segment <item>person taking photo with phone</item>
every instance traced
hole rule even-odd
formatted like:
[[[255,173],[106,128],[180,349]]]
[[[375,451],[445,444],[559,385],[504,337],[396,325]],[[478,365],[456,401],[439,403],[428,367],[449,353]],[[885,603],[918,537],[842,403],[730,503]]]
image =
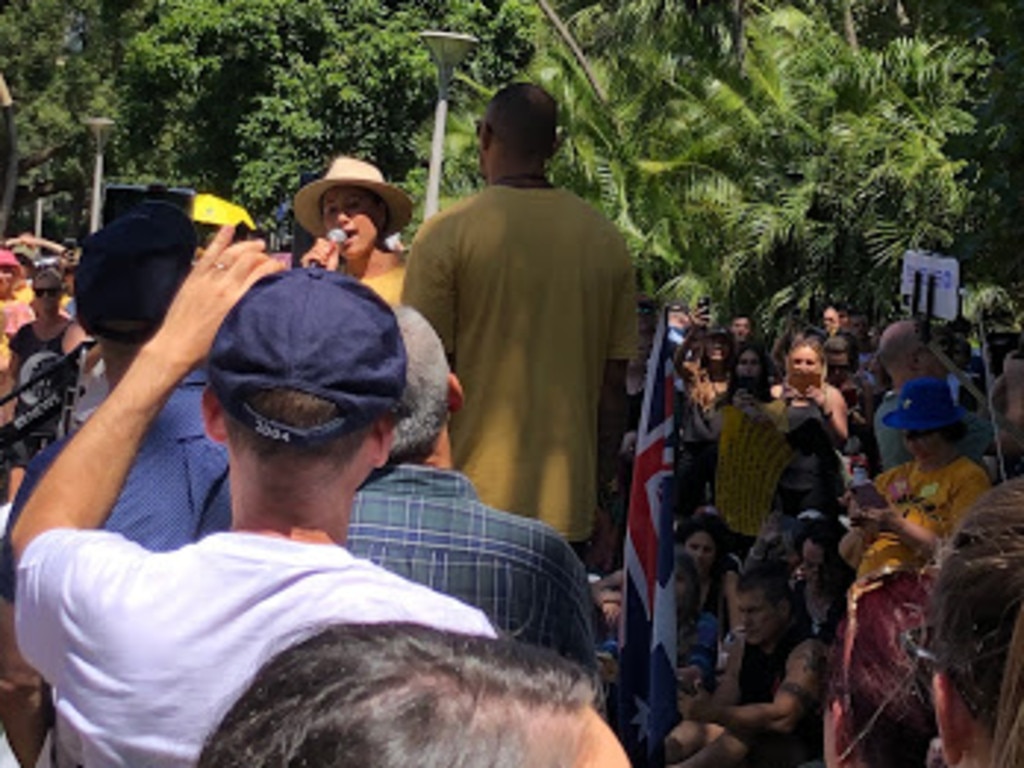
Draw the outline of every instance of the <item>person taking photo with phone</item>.
[[[778,485],[779,504],[785,515],[797,516],[805,510],[816,509],[831,518],[838,516],[838,498],[841,494],[840,471],[836,449],[841,448],[848,437],[847,405],[840,391],[827,383],[826,359],[822,342],[814,335],[797,336],[793,339],[785,359],[785,380],[773,388],[772,394],[785,402],[789,439],[796,449],[796,455],[784,471]]]

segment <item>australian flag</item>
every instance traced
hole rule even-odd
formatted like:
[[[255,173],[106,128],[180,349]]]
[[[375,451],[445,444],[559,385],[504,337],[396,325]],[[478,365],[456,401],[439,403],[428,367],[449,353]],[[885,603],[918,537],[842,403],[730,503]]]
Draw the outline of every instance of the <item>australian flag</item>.
[[[674,447],[674,375],[671,344],[666,332],[666,318],[663,312],[657,331],[647,370],[643,409],[639,426],[628,515],[625,549],[624,623],[620,642],[619,733],[633,766],[662,766],[664,762],[663,741],[677,720],[675,664],[676,660],[676,618],[674,592],[673,491]]]

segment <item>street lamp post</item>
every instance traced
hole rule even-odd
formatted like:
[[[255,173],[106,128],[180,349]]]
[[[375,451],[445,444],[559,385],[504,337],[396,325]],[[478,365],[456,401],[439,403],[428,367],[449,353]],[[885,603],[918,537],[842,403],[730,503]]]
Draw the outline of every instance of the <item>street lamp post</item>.
[[[4,76],[0,72],[0,111],[3,115],[7,130],[7,158],[3,176],[4,181],[3,188],[0,192],[0,239],[3,238],[8,220],[12,212],[17,180],[18,155],[17,148],[17,135],[14,111],[14,103]]]
[[[91,204],[90,227],[90,233],[94,233],[100,228],[102,204],[102,186],[104,167],[104,143],[106,136],[114,124],[112,119],[104,117],[88,117],[83,122],[88,126],[94,137],[96,144],[96,149]]]
[[[437,31],[425,31],[420,34],[431,53],[438,70],[438,95],[432,141],[427,190],[424,211],[424,221],[438,211],[444,139],[448,106],[448,91],[455,66],[463,60],[479,40],[471,35]]]

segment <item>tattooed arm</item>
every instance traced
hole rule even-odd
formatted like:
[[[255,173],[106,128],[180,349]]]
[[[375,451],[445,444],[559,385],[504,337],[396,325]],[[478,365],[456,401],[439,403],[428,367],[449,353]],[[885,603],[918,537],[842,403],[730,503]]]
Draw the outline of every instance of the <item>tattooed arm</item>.
[[[764,732],[791,733],[806,713],[816,707],[821,697],[821,687],[825,678],[826,649],[819,641],[808,640],[796,647],[787,660],[786,676],[771,702],[733,706],[716,706],[710,702],[701,719],[722,725],[729,731],[741,737]]]

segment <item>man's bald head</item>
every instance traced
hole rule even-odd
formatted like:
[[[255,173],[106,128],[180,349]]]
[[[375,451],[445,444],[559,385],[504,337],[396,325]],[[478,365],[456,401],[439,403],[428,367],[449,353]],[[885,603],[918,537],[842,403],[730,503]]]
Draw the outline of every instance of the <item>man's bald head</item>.
[[[552,156],[556,148],[557,105],[553,97],[540,87],[529,83],[515,83],[500,90],[490,101],[485,114],[485,122],[508,153],[524,161],[545,161]]]
[[[921,377],[929,377],[944,378],[946,373],[942,365],[924,343],[921,337],[917,322],[912,320],[902,320],[891,324],[884,331],[880,339],[877,353],[879,361],[886,370],[892,380],[893,388],[897,390],[910,379]]]

